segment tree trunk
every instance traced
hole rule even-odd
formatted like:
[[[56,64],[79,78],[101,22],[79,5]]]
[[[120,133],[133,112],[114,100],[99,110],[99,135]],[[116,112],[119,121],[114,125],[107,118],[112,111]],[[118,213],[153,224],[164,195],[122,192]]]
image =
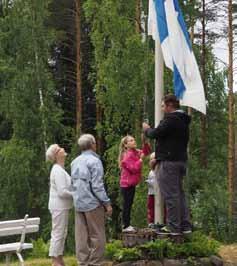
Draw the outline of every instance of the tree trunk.
[[[203,7],[202,14],[202,44],[201,63],[201,71],[204,89],[205,94],[206,92],[206,45],[206,32],[205,34],[206,27],[205,25],[206,21],[206,17],[205,0],[202,0],[202,9]],[[207,168],[207,140],[206,127],[207,127],[206,123],[206,119],[205,115],[201,114],[201,125],[200,144],[200,159],[201,165],[203,168]]]
[[[42,112],[42,130],[44,145],[44,149],[46,153],[48,147],[46,129],[46,124],[44,112],[44,105],[43,88],[40,71],[39,64],[39,57],[38,53],[39,49],[36,36],[34,31],[32,28],[32,35],[34,51],[35,63],[35,73],[37,84],[38,91],[39,95],[40,109],[39,107],[41,114]],[[32,5],[32,23],[36,24],[36,14],[35,9],[36,11],[36,7]]]
[[[136,32],[139,33],[141,32],[141,0],[136,0]]]
[[[137,115],[138,115],[135,120],[135,133],[137,138],[139,138],[141,134],[142,118],[142,109],[139,109],[139,107],[143,105],[143,102],[138,102],[138,109],[139,111]],[[141,34],[141,0],[136,0],[136,22],[135,27],[136,33]],[[145,95],[145,92],[144,93]]]
[[[76,31],[76,131],[78,137],[81,133],[82,115],[82,89],[81,70],[81,1],[79,0],[75,0],[76,14],[75,23],[76,23],[75,27]]]
[[[99,154],[103,154],[104,150],[104,139],[102,133],[101,135],[101,130],[100,128],[99,133],[97,131],[97,151]],[[96,103],[96,121],[98,126],[98,124],[102,125],[103,114],[103,110],[101,106],[97,100]]]
[[[228,77],[228,87],[229,91],[228,100],[228,181],[229,203],[229,214],[231,218],[233,216],[234,194],[234,173],[235,149],[234,118],[234,105],[233,82],[233,19],[232,0],[228,0],[228,42],[229,54]]]

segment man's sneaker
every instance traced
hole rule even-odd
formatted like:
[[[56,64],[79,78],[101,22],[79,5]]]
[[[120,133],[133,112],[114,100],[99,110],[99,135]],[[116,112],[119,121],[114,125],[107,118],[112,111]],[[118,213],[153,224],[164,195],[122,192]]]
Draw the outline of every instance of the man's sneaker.
[[[178,232],[175,232],[170,230],[167,226],[163,226],[165,227],[160,228],[157,233],[160,235],[171,235],[175,236],[182,235]]]
[[[153,223],[155,224],[151,223],[147,226],[150,228],[155,229],[159,229],[164,227],[165,225],[166,224]]]
[[[148,228],[154,229],[155,228],[155,224],[153,223],[149,223],[148,226]]]
[[[125,228],[121,231],[124,233],[135,233],[136,231],[136,230],[133,226],[129,226]]]
[[[192,233],[192,230],[190,229],[185,229],[187,230],[182,230],[182,234],[187,235]]]
[[[166,226],[165,225],[165,224],[156,223],[154,226],[155,226],[155,229],[160,229]]]

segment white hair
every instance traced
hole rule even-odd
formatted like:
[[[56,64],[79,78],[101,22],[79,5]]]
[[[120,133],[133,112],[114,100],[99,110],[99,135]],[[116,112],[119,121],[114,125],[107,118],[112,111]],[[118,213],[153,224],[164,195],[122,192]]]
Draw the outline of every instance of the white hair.
[[[59,145],[57,144],[54,144],[50,145],[46,152],[46,160],[49,161],[54,162],[56,158],[55,156],[57,151],[59,147]]]
[[[94,136],[90,134],[83,134],[83,136],[82,134],[78,140],[78,143],[80,150],[84,151],[87,150],[91,149],[93,144],[97,143],[96,142]]]

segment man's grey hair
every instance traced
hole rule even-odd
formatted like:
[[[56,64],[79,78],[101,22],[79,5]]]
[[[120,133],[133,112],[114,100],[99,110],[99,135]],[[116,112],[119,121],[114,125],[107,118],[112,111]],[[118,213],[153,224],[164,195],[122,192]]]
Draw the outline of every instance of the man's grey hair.
[[[92,148],[92,145],[96,143],[94,136],[90,134],[83,134],[83,136],[82,134],[78,140],[78,144],[81,151],[83,151],[88,150]]]
[[[46,160],[49,161],[54,162],[56,158],[55,156],[57,151],[58,151],[59,147],[58,144],[54,144],[50,145],[46,152]]]

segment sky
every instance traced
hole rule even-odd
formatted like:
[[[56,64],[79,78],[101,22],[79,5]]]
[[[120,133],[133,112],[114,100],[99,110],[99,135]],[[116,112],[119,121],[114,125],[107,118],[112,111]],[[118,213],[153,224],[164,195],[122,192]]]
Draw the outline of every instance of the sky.
[[[227,40],[228,35],[226,34],[222,34],[225,35],[221,38],[217,40],[213,47],[214,53],[216,57],[218,60],[217,65],[222,69],[227,67],[229,59],[228,58],[228,38]],[[226,17],[227,10],[223,8],[222,4],[221,6],[220,4],[217,10],[217,15],[218,19],[217,22],[211,23],[208,26],[209,29],[212,30],[214,29],[216,33],[222,33],[225,26],[226,28],[228,24],[228,20]],[[237,91],[237,54],[235,50],[234,52],[234,60],[233,64],[234,72],[234,91]],[[236,36],[234,36],[235,40]]]

